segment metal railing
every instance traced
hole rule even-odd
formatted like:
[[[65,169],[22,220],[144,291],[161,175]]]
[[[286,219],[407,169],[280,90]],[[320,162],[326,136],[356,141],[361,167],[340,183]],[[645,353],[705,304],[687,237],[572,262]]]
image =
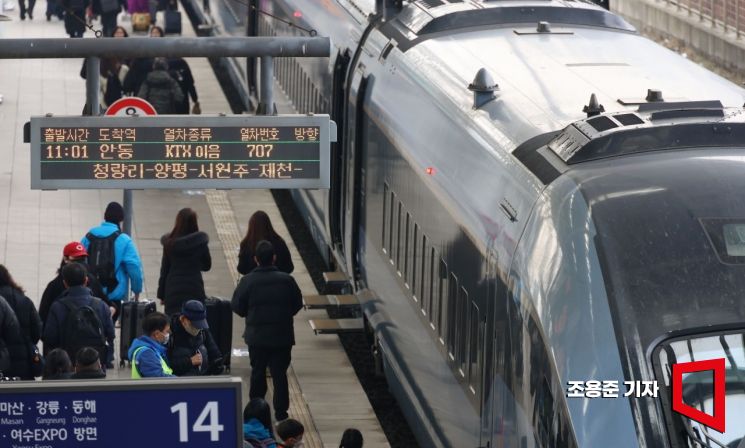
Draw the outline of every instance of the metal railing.
[[[745,34],[745,0],[656,0],[663,1],[669,6],[678,9],[678,11],[687,11],[688,15],[692,17],[696,17],[702,22],[706,22],[713,28],[717,28],[722,29],[725,33],[729,32],[734,34],[738,40]]]

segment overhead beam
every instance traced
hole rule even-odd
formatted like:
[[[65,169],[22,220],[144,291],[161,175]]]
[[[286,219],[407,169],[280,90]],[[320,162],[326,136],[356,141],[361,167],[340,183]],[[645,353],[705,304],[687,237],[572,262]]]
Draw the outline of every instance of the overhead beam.
[[[146,57],[258,57],[262,56],[281,57],[329,57],[331,50],[330,38],[325,37],[167,37],[156,39],[129,39],[107,38],[85,39],[54,38],[22,39],[0,39],[0,59],[69,58],[98,57],[116,57],[123,58]]]

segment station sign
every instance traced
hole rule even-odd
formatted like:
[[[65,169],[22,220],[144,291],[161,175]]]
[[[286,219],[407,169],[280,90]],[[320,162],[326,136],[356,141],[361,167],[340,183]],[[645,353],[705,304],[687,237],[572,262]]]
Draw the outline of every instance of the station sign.
[[[224,448],[239,448],[243,446],[241,396],[241,382],[239,378],[214,377],[210,378],[181,378],[126,380],[85,380],[26,382],[5,382],[0,384],[0,446],[10,448],[43,447],[54,448],[85,447],[128,448],[137,447]]]
[[[254,116],[247,115],[197,116],[170,116],[32,117],[30,122],[31,160],[31,189],[194,189],[236,189],[297,188],[318,189],[330,187],[330,142],[336,140],[336,125],[327,115],[300,115]]]

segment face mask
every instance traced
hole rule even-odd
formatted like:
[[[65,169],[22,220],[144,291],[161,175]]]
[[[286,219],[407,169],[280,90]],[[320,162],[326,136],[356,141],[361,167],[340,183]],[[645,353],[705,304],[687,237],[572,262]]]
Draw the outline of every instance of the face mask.
[[[200,330],[196,328],[189,323],[184,322],[184,329],[192,336],[197,336]]]
[[[166,333],[168,334],[165,334],[165,338],[164,341],[161,342],[162,345],[167,345],[170,339],[170,333]]]

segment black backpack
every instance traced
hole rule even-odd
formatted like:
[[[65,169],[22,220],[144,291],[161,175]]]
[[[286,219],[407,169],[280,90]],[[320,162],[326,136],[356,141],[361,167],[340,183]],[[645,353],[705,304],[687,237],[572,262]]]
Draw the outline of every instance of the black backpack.
[[[118,284],[116,277],[115,267],[114,263],[115,259],[115,242],[121,233],[121,231],[116,231],[106,237],[98,237],[89,232],[86,236],[89,242],[88,254],[88,265],[92,274],[97,278],[101,285],[107,288],[109,294]]]
[[[95,349],[99,352],[100,359],[106,359],[106,342],[102,321],[93,307],[101,300],[94,297],[91,297],[88,305],[78,306],[73,303],[71,299],[62,299],[61,302],[67,308],[68,312],[63,324],[61,337],[62,347],[68,354],[73,362],[75,362],[75,356],[78,350],[84,347],[91,347]]]

